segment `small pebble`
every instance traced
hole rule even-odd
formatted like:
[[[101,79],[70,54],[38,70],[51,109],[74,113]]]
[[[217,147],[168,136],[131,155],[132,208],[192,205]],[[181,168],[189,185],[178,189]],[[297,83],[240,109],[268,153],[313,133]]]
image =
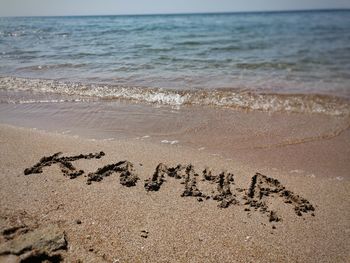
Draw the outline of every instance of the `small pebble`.
[[[141,237],[143,238],[147,238],[148,236],[148,234],[149,232],[145,230],[142,230],[141,233]]]

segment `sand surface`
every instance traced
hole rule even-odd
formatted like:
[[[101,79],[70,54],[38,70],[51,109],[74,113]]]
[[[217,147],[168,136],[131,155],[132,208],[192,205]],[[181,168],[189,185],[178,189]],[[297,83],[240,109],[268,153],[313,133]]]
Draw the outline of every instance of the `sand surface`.
[[[350,257],[350,201],[349,174],[335,177],[319,176],[298,170],[291,172],[267,166],[257,170],[257,166],[241,162],[233,156],[231,160],[179,145],[161,144],[132,139],[108,141],[83,139],[78,137],[54,134],[0,124],[0,226],[1,230],[0,251],[12,241],[49,226],[54,226],[63,233],[67,244],[52,253],[60,255],[64,262],[346,262]],[[168,175],[158,191],[145,191],[144,180],[151,178],[159,162],[173,167],[179,164],[192,164],[198,175],[197,186],[204,193],[213,197],[218,190],[218,182],[200,181],[202,172],[206,167],[210,167],[215,175],[225,170],[234,174],[230,188],[238,203],[224,208],[217,207],[221,203],[213,199],[198,201],[198,197],[189,196],[181,197],[186,185]],[[71,162],[78,170],[82,169],[86,175],[105,165],[127,160],[133,163],[135,173],[140,178],[134,186],[128,187],[120,184],[120,174],[114,173],[100,181],[87,184],[87,177],[81,175],[74,179],[64,176],[58,163],[43,168],[42,173],[24,175],[24,170],[34,165],[43,157],[62,151],[64,156],[101,152],[106,154],[100,158],[82,159]],[[251,178],[257,172],[278,180],[287,189],[309,201],[315,209],[298,216],[293,204],[285,203],[284,199],[273,193],[263,198],[269,210],[275,212],[280,220],[269,222],[269,215],[244,204],[244,196],[248,195]],[[18,256],[2,254],[0,262],[16,262]],[[51,234],[58,239],[62,237],[59,232]]]

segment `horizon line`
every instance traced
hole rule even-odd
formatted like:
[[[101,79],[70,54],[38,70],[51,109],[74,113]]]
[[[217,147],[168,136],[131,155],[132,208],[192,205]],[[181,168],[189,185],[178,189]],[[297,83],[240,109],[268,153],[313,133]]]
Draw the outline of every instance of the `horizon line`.
[[[350,11],[350,8],[320,8],[316,9],[297,9],[283,10],[285,9],[277,10],[243,11],[239,11],[205,12],[191,12],[157,13],[139,13],[111,14],[81,14],[59,15],[20,15],[0,16],[0,18],[23,18],[46,17],[89,17],[112,16],[154,16],[183,15],[218,15],[233,14],[266,13],[276,13],[311,12],[316,12],[339,11]]]

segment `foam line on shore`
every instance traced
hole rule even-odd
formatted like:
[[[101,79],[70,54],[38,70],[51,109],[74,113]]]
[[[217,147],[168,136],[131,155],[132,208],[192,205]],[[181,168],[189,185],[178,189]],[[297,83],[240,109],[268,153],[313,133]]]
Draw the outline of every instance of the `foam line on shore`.
[[[244,90],[230,89],[198,90],[179,90],[118,85],[89,84],[81,83],[64,82],[55,80],[32,79],[12,77],[2,77],[0,80],[0,89],[5,91],[20,92],[33,92],[43,94],[53,94],[57,95],[78,97],[74,101],[105,100],[126,100],[136,102],[164,105],[178,106],[187,105],[192,105],[209,106],[231,108],[241,110],[254,110],[270,112],[318,113],[340,116],[350,115],[350,105],[347,99],[333,96],[318,94],[296,94],[262,93]],[[12,103],[35,102],[32,98],[17,101],[10,98],[7,100],[2,99],[2,102]],[[52,102],[60,102],[63,100],[52,100]],[[39,104],[43,100],[38,100]]]

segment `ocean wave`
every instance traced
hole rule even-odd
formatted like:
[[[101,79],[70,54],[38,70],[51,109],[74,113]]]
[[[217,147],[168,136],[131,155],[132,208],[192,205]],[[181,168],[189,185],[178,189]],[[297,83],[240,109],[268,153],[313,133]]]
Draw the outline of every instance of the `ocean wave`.
[[[185,41],[176,43],[178,45],[193,46],[195,46],[204,44],[203,42],[199,41],[187,40],[189,41]]]
[[[194,105],[223,107],[244,110],[253,110],[273,112],[281,111],[284,112],[307,113],[319,113],[331,115],[350,115],[350,104],[348,100],[342,98],[325,95],[313,94],[291,94],[261,93],[244,90],[215,89],[217,90],[178,90],[155,88],[137,87],[118,85],[89,84],[79,83],[64,82],[53,80],[33,79],[29,79],[13,77],[0,77],[0,89],[12,91],[25,91],[43,93],[59,94],[65,96],[70,96],[79,97],[83,99],[116,100],[126,100],[138,102],[176,106],[187,105]],[[29,99],[28,101],[34,102]]]
[[[211,48],[210,47],[210,51],[233,51],[242,50],[243,47],[237,44],[238,45],[233,45],[219,46]]]

